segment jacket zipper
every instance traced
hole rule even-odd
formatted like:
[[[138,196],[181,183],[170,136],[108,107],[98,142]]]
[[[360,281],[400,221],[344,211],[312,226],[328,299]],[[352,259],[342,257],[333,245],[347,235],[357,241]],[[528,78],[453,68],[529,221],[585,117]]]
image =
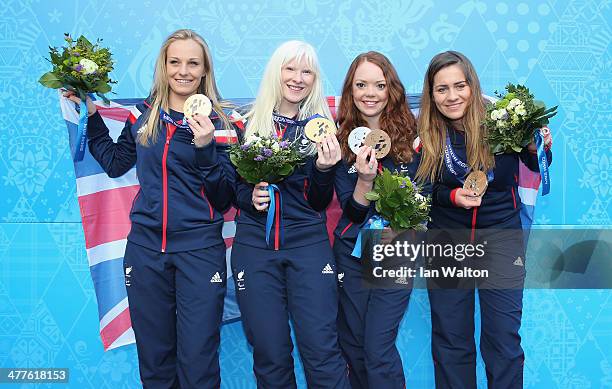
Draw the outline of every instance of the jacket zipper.
[[[475,234],[476,223],[477,217],[477,213],[478,207],[474,207],[473,209],[472,216],[472,222],[471,235],[470,242],[472,243],[474,242]]]
[[[167,238],[167,219],[168,207],[167,184],[167,159],[169,144],[176,127],[170,124],[166,124],[167,133],[166,138],[162,160],[162,196],[163,200],[162,229],[162,242],[161,251],[163,254],[166,250]]]
[[[280,203],[279,205],[280,198],[279,194],[276,190],[274,193],[275,199],[275,237],[274,248],[277,252],[280,248]]]
[[[345,234],[348,229],[353,225],[353,222],[349,222],[349,224],[344,228],[340,234],[341,237]]]
[[[212,221],[214,217],[214,212],[212,207],[205,194],[205,191],[203,185],[201,188],[201,193],[202,197],[206,200],[207,203],[209,208],[210,220]]]

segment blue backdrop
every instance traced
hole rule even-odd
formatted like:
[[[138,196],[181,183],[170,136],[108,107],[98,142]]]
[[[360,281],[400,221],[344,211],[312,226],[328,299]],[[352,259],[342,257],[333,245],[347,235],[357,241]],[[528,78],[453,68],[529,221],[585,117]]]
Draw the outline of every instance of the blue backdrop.
[[[104,39],[116,58],[117,98],[145,96],[151,83],[154,60],[164,36],[177,28],[190,27],[201,33],[211,45],[219,87],[225,97],[254,97],[266,61],[278,43],[294,38],[310,41],[318,50],[325,75],[326,94],[337,95],[350,61],[361,51],[380,50],[391,58],[409,92],[420,92],[425,69],[433,54],[446,49],[460,50],[473,60],[487,94],[502,89],[506,82],[525,82],[542,100],[559,105],[559,113],[551,122],[554,136],[551,195],[538,199],[535,224],[557,226],[611,226],[611,216],[612,118],[612,61],[610,47],[612,12],[610,1],[570,0],[496,1],[355,1],[351,0],[219,1],[63,1],[3,0],[0,9],[0,214],[0,367],[70,367],[72,388],[133,388],[139,385],[135,347],[131,346],[103,353],[98,333],[98,320],[86,256],[65,124],[61,116],[55,91],[42,88],[36,80],[51,67],[44,59],[50,46],[61,46],[64,32]],[[571,291],[528,290],[525,294],[522,334],[525,353],[525,388],[612,388],[612,293],[608,290]],[[425,291],[414,291],[398,340],[409,388],[433,388],[428,300]],[[254,387],[250,353],[239,322],[222,327],[222,387],[239,389]],[[486,388],[483,370],[479,361],[479,385]],[[305,388],[303,375],[298,363],[298,382]]]

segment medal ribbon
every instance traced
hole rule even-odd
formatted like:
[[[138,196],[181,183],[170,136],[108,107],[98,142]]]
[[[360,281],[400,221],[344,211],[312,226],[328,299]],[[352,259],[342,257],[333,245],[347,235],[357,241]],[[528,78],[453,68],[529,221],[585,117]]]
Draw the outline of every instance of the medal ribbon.
[[[374,216],[370,218],[363,228],[359,232],[356,242],[351,255],[357,258],[361,259],[362,251],[362,230],[381,230],[385,227],[389,226],[389,222],[382,217],[378,215],[374,215]]]
[[[535,141],[537,148],[537,153],[539,170],[542,178],[542,196],[547,195],[550,190],[550,180],[549,171],[548,164],[549,166],[548,159],[546,153],[544,149],[544,140],[542,135],[539,130],[535,132]]]
[[[318,117],[322,117],[321,115],[317,114],[311,116],[305,119],[301,120],[296,120],[274,113],[272,118],[274,122],[280,124],[285,124],[288,126],[293,126],[302,127],[304,126],[311,120]]]
[[[452,146],[449,136],[447,132],[446,138],[446,142],[444,150],[444,161],[448,170],[454,175],[461,184],[464,184],[465,178],[471,170],[468,164],[462,161],[455,153]],[[494,174],[492,169],[487,172],[487,179],[489,183],[494,179]]]
[[[180,121],[178,122],[174,120],[171,116],[162,109],[160,107],[160,112],[159,116],[161,121],[174,125],[175,127],[188,130],[189,132],[193,132],[187,123],[187,119],[185,117]]]
[[[86,148],[87,140],[88,113],[87,107],[85,99],[82,99],[80,105],[79,104],[80,110],[79,122],[77,132],[75,150],[73,160],[74,162],[78,162],[83,160]]]
[[[283,244],[284,239],[282,225],[282,195],[277,185],[273,184],[269,184],[267,188],[270,199],[270,203],[268,209],[266,224],[266,242],[268,247],[270,243],[270,235],[274,222],[276,210],[275,192],[277,192],[279,196],[279,224],[278,229],[280,232],[280,243]]]

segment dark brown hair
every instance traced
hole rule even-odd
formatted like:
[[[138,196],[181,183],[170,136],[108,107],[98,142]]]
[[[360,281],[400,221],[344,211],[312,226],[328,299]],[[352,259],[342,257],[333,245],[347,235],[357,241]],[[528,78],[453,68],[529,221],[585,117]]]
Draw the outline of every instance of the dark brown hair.
[[[447,51],[438,54],[432,58],[424,78],[418,125],[418,129],[422,147],[421,161],[415,177],[420,180],[430,180],[434,182],[437,178],[441,169],[446,138],[445,137],[446,131],[451,125],[449,121],[438,109],[433,97],[434,81],[435,75],[441,70],[449,66],[456,65],[461,68],[471,91],[471,95],[462,120],[465,132],[468,165],[473,169],[486,171],[494,167],[494,160],[486,141],[487,135],[487,130],[482,124],[486,114],[485,105],[478,76],[472,64],[467,57],[457,51]]]

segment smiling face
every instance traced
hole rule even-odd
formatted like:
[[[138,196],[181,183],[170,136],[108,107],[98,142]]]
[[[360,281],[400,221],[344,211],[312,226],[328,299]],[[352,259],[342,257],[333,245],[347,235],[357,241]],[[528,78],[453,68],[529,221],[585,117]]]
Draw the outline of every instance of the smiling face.
[[[453,122],[460,121],[464,116],[469,104],[472,92],[470,87],[467,82],[466,77],[461,67],[457,63],[443,68],[436,73],[434,77],[433,88],[433,98],[436,106],[441,114]]]
[[[281,111],[286,110],[293,110],[289,107],[294,107],[300,104],[303,100],[307,98],[311,92],[315,81],[315,76],[314,72],[304,59],[298,62],[294,59],[284,64],[281,69],[281,88],[282,96]]]
[[[378,66],[368,61],[363,61],[356,69],[352,84],[352,88],[353,102],[364,118],[372,128],[379,128],[379,119],[388,102],[389,96],[387,85],[382,69]]]
[[[175,41],[168,46],[166,54],[166,66],[168,82],[170,89],[169,99],[172,105],[172,101],[183,101],[188,97],[196,93],[200,84],[205,76],[204,55],[202,47],[193,39],[184,39]]]

